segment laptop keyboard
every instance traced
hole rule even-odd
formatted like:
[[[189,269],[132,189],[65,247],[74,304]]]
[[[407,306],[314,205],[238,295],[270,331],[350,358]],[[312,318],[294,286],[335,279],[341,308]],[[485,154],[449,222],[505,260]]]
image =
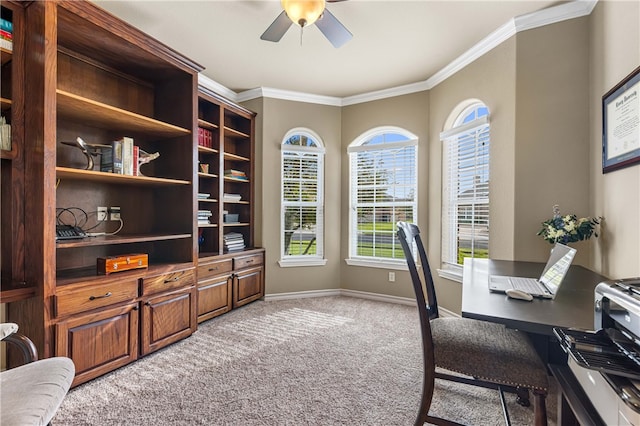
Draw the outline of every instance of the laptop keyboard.
[[[539,283],[535,279],[527,278],[515,277],[511,277],[510,280],[512,284],[513,288],[524,291],[531,294],[541,294],[542,290]]]

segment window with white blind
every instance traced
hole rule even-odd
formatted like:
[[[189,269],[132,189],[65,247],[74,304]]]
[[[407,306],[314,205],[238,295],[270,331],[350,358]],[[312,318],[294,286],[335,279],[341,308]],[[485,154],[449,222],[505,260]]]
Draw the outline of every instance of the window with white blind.
[[[282,180],[281,205],[281,255],[280,266],[309,266],[324,265],[326,261],[323,255],[323,216],[324,206],[323,185],[325,149],[318,135],[307,129],[298,128],[290,131],[286,134],[282,143],[281,158],[281,176]]]
[[[461,267],[465,257],[487,258],[489,254],[489,192],[490,138],[489,111],[483,103],[474,103],[465,108],[453,123],[453,127],[441,133],[443,146],[442,253],[443,268],[461,274]]]
[[[396,236],[396,223],[400,221],[415,222],[417,218],[417,155],[418,141],[417,137],[404,129],[392,127],[380,127],[369,131],[357,138],[348,148],[350,163],[350,202],[349,257],[347,264],[388,268],[391,265],[406,266],[402,248]]]

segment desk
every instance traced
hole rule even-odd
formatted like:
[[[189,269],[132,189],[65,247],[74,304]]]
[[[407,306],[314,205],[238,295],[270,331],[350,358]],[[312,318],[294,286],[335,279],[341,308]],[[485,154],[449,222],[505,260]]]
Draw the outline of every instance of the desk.
[[[553,327],[578,328],[593,330],[594,326],[594,290],[597,284],[607,278],[580,266],[572,264],[554,300],[535,299],[531,302],[510,299],[505,294],[493,293],[488,290],[488,278],[489,274],[529,277],[539,277],[544,269],[544,263],[466,258],[464,262],[462,300],[462,316],[482,320],[504,324],[508,327],[541,335],[553,336]]]
[[[541,356],[557,379],[560,388],[558,410],[558,418],[561,424],[604,424],[566,365],[566,355],[561,350],[553,332],[554,327],[594,329],[594,290],[596,285],[607,278],[580,266],[572,265],[564,279],[555,299],[535,299],[531,302],[510,299],[505,294],[489,292],[488,279],[489,274],[530,277],[539,277],[544,269],[544,263],[466,258],[464,263],[462,301],[462,316],[470,318],[503,324],[508,327],[518,329],[528,333]]]

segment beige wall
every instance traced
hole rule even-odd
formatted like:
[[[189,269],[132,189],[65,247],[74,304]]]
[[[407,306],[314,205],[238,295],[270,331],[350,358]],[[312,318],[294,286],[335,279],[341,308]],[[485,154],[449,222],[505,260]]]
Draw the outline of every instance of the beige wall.
[[[589,184],[588,75],[588,19],[584,17],[523,32],[517,34],[516,73],[516,103],[514,237],[515,246],[514,258],[521,260],[545,261],[549,252],[550,245],[536,235],[542,221],[552,217],[552,206],[557,203],[564,214],[574,213],[581,217],[600,215],[589,208]],[[592,241],[577,245],[578,253],[574,262],[587,266]]]
[[[467,99],[478,99],[489,107],[491,124],[491,140],[490,191],[491,195],[490,218],[491,222],[490,251],[492,257],[504,259],[513,259],[514,223],[514,149],[515,115],[515,40],[512,38],[477,60],[431,90],[430,113],[430,145],[432,154],[429,164],[430,183],[428,197],[430,207],[428,227],[432,230],[428,242],[428,254],[432,268],[439,268],[441,255],[441,198],[442,154],[439,133],[444,130],[445,122],[456,106]],[[461,283],[434,277],[437,287],[439,303],[446,308],[455,312],[460,312],[461,304]]]
[[[592,267],[607,276],[614,278],[640,276],[640,164],[602,175],[602,114],[602,96],[640,65],[640,2],[599,1],[589,18],[589,41],[590,49],[589,74],[590,84],[589,101],[590,109],[589,118],[591,165],[590,177],[591,197],[591,210],[604,216],[603,234],[595,246]]]
[[[373,128],[383,126],[397,126],[415,134],[419,139],[418,156],[418,193],[426,193],[429,185],[428,165],[429,151],[429,96],[427,91],[344,107],[342,111],[342,144],[340,153],[342,160],[341,176],[342,180],[341,208],[341,250],[333,256],[341,263],[341,288],[404,297],[414,297],[408,272],[396,270],[396,282],[388,282],[388,269],[353,266],[347,265],[344,261],[348,256],[349,210],[349,166],[347,148],[359,135]],[[420,197],[418,208],[418,223],[425,223],[430,212],[426,197]],[[425,234],[430,234],[430,230],[424,229]]]
[[[470,98],[480,99],[489,106],[491,118],[491,256],[495,258],[541,261],[548,256],[549,245],[536,235],[542,221],[550,217],[553,204],[560,204],[562,212],[605,216],[603,234],[599,239],[579,244],[578,263],[611,277],[640,276],[640,165],[601,175],[601,96],[640,64],[640,3],[604,1],[598,3],[592,15],[521,32],[428,91],[338,108],[297,102],[268,99],[250,102],[249,108],[261,109],[262,173],[262,201],[257,214],[262,217],[262,236],[257,238],[267,250],[267,294],[339,288],[412,298],[408,273],[396,270],[396,283],[388,282],[388,270],[345,265],[344,259],[348,256],[349,169],[346,148],[357,136],[373,127],[391,125],[404,128],[419,136],[419,193],[427,196],[420,197],[418,222],[426,237],[427,250],[434,269],[440,266],[441,154],[439,136],[449,115],[457,105]],[[297,126],[308,127],[320,134],[327,145],[326,182],[326,267],[300,268],[280,268],[276,262],[280,252],[279,219],[280,200],[279,145],[286,131]],[[461,305],[461,284],[435,276],[440,305],[458,313]]]
[[[319,290],[340,288],[340,270],[341,262],[338,254],[340,250],[340,205],[342,189],[340,172],[342,157],[340,142],[341,112],[339,107],[264,98],[260,102],[254,101],[244,104],[255,111],[260,110],[256,133],[261,167],[257,174],[261,179],[260,195],[257,199],[256,216],[261,218],[261,236],[256,235],[256,242],[266,249],[266,293],[270,294]],[[280,253],[280,199],[281,195],[280,148],[283,138],[288,131],[296,127],[306,127],[318,134],[324,143],[326,149],[325,164],[325,237],[324,246],[327,262],[325,266],[281,268],[278,264]]]

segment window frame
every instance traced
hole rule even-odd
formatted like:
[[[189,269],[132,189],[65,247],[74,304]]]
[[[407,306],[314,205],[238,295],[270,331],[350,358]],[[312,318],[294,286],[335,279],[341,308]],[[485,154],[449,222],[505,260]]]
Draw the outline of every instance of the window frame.
[[[487,179],[490,177],[491,155],[490,151],[491,141],[490,111],[486,104],[478,100],[471,100],[454,110],[449,117],[453,117],[451,126],[440,134],[443,158],[442,167],[443,192],[442,199],[442,225],[441,267],[438,271],[439,276],[462,283],[463,265],[453,262],[446,250],[447,239],[457,247],[456,241],[459,237],[457,222],[453,222],[448,228],[446,221],[451,214],[450,206],[459,202],[459,197],[454,197],[451,202],[447,204],[447,182],[451,179],[450,174],[452,170],[449,166],[452,162],[447,160],[449,148],[448,144],[452,139],[464,136],[476,131],[486,132],[487,154],[486,166],[477,167],[473,170],[486,169]],[[489,240],[490,220],[490,203],[489,180],[487,180],[486,194],[486,219],[488,230],[486,234]],[[481,116],[477,115],[479,109],[486,109],[487,113]],[[464,121],[473,112],[476,117],[467,122]],[[487,239],[487,249],[490,243]]]
[[[281,184],[280,213],[280,257],[278,264],[282,267],[322,266],[326,264],[327,260],[324,255],[324,185],[324,169],[326,149],[322,140],[319,135],[310,129],[301,127],[290,129],[284,136],[280,145],[281,150],[280,161]],[[314,203],[285,201],[285,172],[284,168],[285,156],[294,153],[312,154],[316,156],[317,162],[317,174],[316,178],[317,190],[317,199]],[[292,255],[285,253],[285,214],[287,206],[298,206],[302,208],[315,207],[316,213],[316,253],[311,255]],[[290,145],[286,143],[294,136],[303,136],[313,141],[316,147]]]
[[[348,265],[401,270],[407,270],[406,258],[392,258],[357,255],[358,239],[358,217],[357,213],[359,205],[357,198],[357,191],[358,185],[357,176],[357,153],[365,151],[375,151],[395,149],[410,146],[414,147],[413,160],[413,169],[414,179],[413,190],[415,195],[413,201],[410,205],[414,221],[417,222],[418,214],[418,198],[419,190],[418,167],[418,156],[419,138],[414,134],[406,129],[394,126],[381,126],[369,130],[361,134],[351,142],[347,149],[349,160],[349,209],[348,258],[344,260]],[[372,138],[387,134],[394,134],[404,136],[406,140],[398,142],[385,142],[381,144],[366,145]],[[393,231],[394,240],[397,244],[397,250],[403,252],[395,233]],[[397,206],[393,202],[392,207]]]

